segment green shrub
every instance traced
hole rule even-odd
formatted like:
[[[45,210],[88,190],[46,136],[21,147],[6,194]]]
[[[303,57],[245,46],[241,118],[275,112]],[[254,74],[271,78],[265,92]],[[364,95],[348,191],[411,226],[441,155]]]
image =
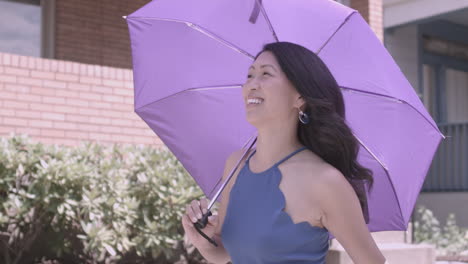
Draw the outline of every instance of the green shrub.
[[[441,227],[440,223],[430,210],[422,206],[417,209],[417,213],[419,221],[416,221],[414,225],[414,239],[415,243],[427,243],[435,245],[438,256],[455,256],[467,254],[468,248],[468,229],[464,228],[458,227],[456,223],[454,214],[450,214],[447,219],[445,226]]]
[[[62,263],[142,263],[160,261],[175,262],[182,254],[187,258],[200,259],[192,249],[191,256],[183,246],[183,230],[180,220],[187,203],[202,196],[202,192],[176,159],[166,148],[120,145],[104,146],[93,143],[85,143],[78,147],[49,146],[38,143],[33,143],[26,137],[15,136],[1,139],[0,155],[0,263],[34,263],[42,259],[57,260]]]

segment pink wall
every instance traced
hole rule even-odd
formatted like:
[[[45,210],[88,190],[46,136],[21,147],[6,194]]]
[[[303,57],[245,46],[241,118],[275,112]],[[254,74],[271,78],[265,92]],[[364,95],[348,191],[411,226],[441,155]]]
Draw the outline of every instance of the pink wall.
[[[34,139],[47,144],[52,143],[74,145],[81,141],[96,141],[107,143],[163,144],[159,139],[135,113],[133,109],[133,91],[132,70],[64,61],[0,53],[0,136],[6,136],[13,132],[19,134],[27,134]]]

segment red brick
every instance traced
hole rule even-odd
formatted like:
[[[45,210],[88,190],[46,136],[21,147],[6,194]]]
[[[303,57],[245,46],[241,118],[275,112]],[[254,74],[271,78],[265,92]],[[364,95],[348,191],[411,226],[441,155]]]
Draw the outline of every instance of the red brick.
[[[29,70],[12,67],[7,67],[9,66],[5,67],[5,73],[9,75],[24,76],[29,76]],[[14,56],[12,57],[16,57],[18,56]]]
[[[34,94],[40,95],[51,96],[55,95],[56,90],[55,88],[51,88],[37,87],[33,86],[32,88],[31,86],[31,93]]]
[[[133,81],[125,81],[124,84],[124,88],[133,89],[134,89],[134,85]]]
[[[9,83],[16,83],[17,81],[17,77],[13,75],[10,75],[0,74],[0,82]]]
[[[29,127],[15,127],[15,133],[21,134],[25,134],[31,136],[36,136],[40,135],[40,133],[41,129]]]
[[[28,57],[28,63],[27,67],[31,69],[33,69],[37,66],[35,65],[36,63],[36,59],[33,57]]]
[[[99,111],[100,115],[107,117],[114,118],[122,118],[122,112],[113,110],[101,110]]]
[[[28,123],[29,126],[43,128],[52,128],[52,121],[44,120],[29,120]]]
[[[100,131],[100,127],[99,125],[85,124],[78,124],[78,129],[81,131],[94,132],[98,132]]]
[[[48,59],[44,59],[43,62],[43,70],[46,71],[50,71],[51,69],[51,64],[52,60]]]
[[[16,127],[17,126],[28,126],[28,119],[16,118],[7,117],[3,117],[3,124],[7,125],[11,125]]]
[[[56,91],[56,96],[58,96],[68,98],[74,98],[78,97],[79,93],[75,91],[67,90],[69,89],[65,90],[61,90],[61,89]]]
[[[12,101],[6,101],[3,103],[5,108],[20,109],[28,109],[28,103],[23,102],[19,101],[14,101],[10,100]]]
[[[66,103],[67,105],[83,107],[87,107],[89,106],[89,102],[86,100],[70,98],[66,98]]]
[[[89,139],[89,134],[88,132],[78,131],[65,131],[65,137],[70,138],[87,139]]]
[[[41,96],[37,95],[29,94],[22,94],[19,99],[23,100],[21,101],[34,102],[41,102],[42,100]]]
[[[69,74],[57,73],[55,77],[56,77],[56,80],[70,82],[76,82],[80,79],[79,78],[78,76],[73,74]]]
[[[53,128],[68,130],[75,130],[79,127],[78,126],[76,123],[68,122],[64,122],[54,121],[53,124]]]
[[[134,92],[133,89],[123,88],[125,89],[115,88],[113,89],[114,93],[114,94],[119,95],[127,96],[132,97],[134,96]]]
[[[111,120],[109,118],[103,117],[97,117],[91,116],[89,122],[90,120],[90,123],[98,124],[107,125],[111,123]]]
[[[87,84],[101,85],[102,83],[101,79],[99,78],[87,77],[81,76],[79,80],[80,83]]]
[[[122,133],[128,135],[134,135],[136,136],[143,135],[145,130],[144,130],[140,128],[127,128],[123,129]]]
[[[3,108],[0,113],[2,114],[0,116],[6,117],[7,116],[14,117],[16,115],[16,111],[17,111],[19,110],[14,111],[16,110],[10,109],[3,107]],[[4,103],[3,101],[2,103]]]
[[[36,119],[41,117],[41,113],[39,111],[23,110],[20,110],[16,111],[16,116],[19,117],[31,119]]]
[[[103,109],[109,109],[113,106],[112,105],[111,103],[96,101],[89,101],[89,106],[90,108]]]
[[[3,89],[2,89],[0,93],[0,99],[15,100],[16,100],[16,93],[14,92],[7,91]]]
[[[17,83],[20,84],[28,85],[33,86],[42,86],[43,82],[43,80],[34,78],[22,77],[18,77]]]
[[[104,79],[103,81],[103,85],[106,86],[111,87],[115,87],[120,88],[125,87],[125,82],[123,81],[114,80]]]
[[[3,58],[3,64],[6,65],[11,65],[11,55],[6,53],[4,53]]]
[[[19,64],[21,68],[27,68],[28,66],[28,57],[24,56],[20,56],[20,64]]]
[[[97,93],[81,92],[79,92],[79,98],[87,100],[101,101],[102,95],[101,95]]]
[[[67,114],[65,118],[66,120],[67,121],[81,123],[85,123],[89,122],[89,117],[84,115],[74,114]]]
[[[72,113],[70,114],[76,113],[78,112],[77,107],[65,105],[54,105],[53,107],[53,111],[55,112],[64,113],[68,113],[66,114]]]
[[[43,87],[48,87],[61,89],[65,89],[67,86],[65,82],[60,81],[44,80],[43,85],[45,86]]]
[[[67,88],[71,90],[80,91],[89,91],[91,90],[91,86],[86,84],[72,83],[68,83]]]
[[[126,97],[125,99],[124,97],[124,102],[125,104],[129,104],[133,106],[132,107],[133,109],[134,102],[134,98],[132,97]]]
[[[42,100],[44,103],[59,104],[65,104],[65,98],[59,97],[43,96]]]
[[[54,72],[57,72],[58,70],[58,61],[56,60],[51,60],[50,65],[50,70]]]
[[[124,101],[123,97],[122,96],[112,95],[103,95],[102,98],[104,101],[109,102],[123,103]]]
[[[42,118],[48,120],[53,120],[64,121],[65,119],[65,115],[60,113],[46,112],[42,112],[44,113],[41,113]]]
[[[4,89],[5,91],[9,91],[19,93],[29,93],[30,91],[30,87],[24,85],[10,84],[5,84]]]
[[[115,126],[122,126],[131,127],[133,126],[133,122],[132,120],[124,119],[120,119],[114,118],[111,120],[111,124]]]
[[[29,110],[40,111],[49,111],[53,108],[50,105],[42,103],[29,103]]]
[[[110,139],[110,138],[109,134],[105,133],[90,133],[90,139],[94,140],[92,141],[108,140]]]
[[[78,111],[79,114],[89,116],[100,116],[97,110],[88,108],[79,108]]]
[[[61,138],[65,137],[65,132],[63,130],[51,129],[41,129],[41,135],[44,136],[57,138],[55,137],[61,137]]]
[[[100,93],[105,94],[112,94],[113,92],[113,88],[101,86],[92,86],[91,89],[91,91]]]
[[[12,54],[11,57],[11,65],[14,66],[19,66],[19,56],[15,54]]]
[[[121,131],[126,129],[124,128],[114,126],[104,125],[100,128],[102,132],[112,134],[119,134],[123,132]]]

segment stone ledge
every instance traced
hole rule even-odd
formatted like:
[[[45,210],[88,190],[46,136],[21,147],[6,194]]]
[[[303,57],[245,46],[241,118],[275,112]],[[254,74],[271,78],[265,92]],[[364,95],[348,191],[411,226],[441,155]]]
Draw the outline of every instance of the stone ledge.
[[[388,261],[388,264],[435,264],[435,249],[432,245],[420,244],[391,243],[390,243],[379,243],[378,246],[382,253]],[[333,243],[328,253],[326,260],[326,264],[353,264],[351,259],[342,246],[337,243]]]

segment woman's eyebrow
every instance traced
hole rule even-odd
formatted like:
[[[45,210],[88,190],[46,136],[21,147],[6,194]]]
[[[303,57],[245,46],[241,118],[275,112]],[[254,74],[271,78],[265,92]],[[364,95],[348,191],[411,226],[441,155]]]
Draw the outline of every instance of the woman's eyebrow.
[[[268,67],[268,66],[272,68],[276,71],[275,67],[273,65],[269,64],[263,64],[265,65],[261,65],[260,68]],[[251,68],[254,69],[255,68],[253,65],[248,68],[251,69]]]

